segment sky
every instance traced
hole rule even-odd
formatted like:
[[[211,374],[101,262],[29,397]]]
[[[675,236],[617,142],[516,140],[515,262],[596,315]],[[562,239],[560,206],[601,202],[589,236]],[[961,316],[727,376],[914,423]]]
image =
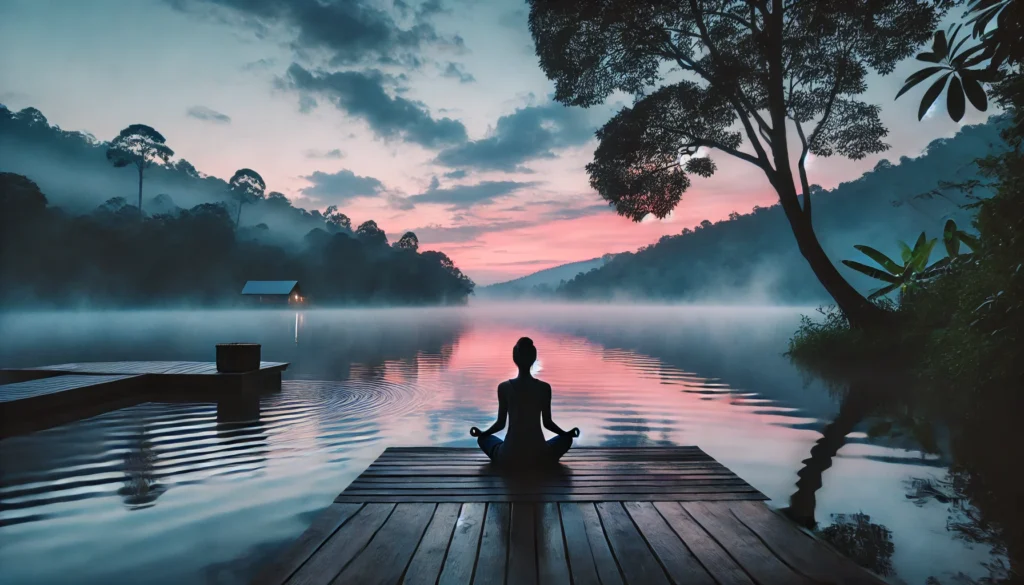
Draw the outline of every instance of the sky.
[[[254,168],[264,177],[269,191],[281,191],[299,207],[322,210],[334,204],[357,224],[373,218],[393,240],[409,229],[418,235],[422,249],[442,250],[479,284],[499,282],[565,263],[633,250],[708,219],[714,222],[777,201],[765,178],[752,165],[712,152],[720,171],[708,180],[697,177],[670,217],[635,223],[617,215],[589,186],[585,168],[598,142],[592,133],[632,99],[621,95],[591,109],[567,108],[552,100],[553,85],[539,68],[527,25],[528,5],[520,0],[97,0],[0,0],[0,102],[14,110],[33,105],[63,129],[87,131],[106,141],[131,123],[145,123],[159,130],[176,153],[206,173],[227,179],[239,168]],[[915,119],[923,83],[898,101],[892,100],[906,76],[918,68],[911,59],[887,77],[871,76],[865,100],[882,105],[882,119],[889,129],[889,151],[857,161],[833,158],[810,161],[810,181],[828,189],[859,176],[884,158],[919,155],[930,140],[953,135],[960,125],[984,121],[985,115],[971,110],[958,125],[941,114]]]

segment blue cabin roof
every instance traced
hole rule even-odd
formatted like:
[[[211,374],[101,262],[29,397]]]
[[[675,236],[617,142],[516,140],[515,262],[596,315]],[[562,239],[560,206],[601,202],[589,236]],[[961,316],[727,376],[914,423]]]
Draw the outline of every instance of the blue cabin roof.
[[[289,295],[298,286],[298,281],[292,280],[290,281],[247,281],[241,293],[244,295]]]

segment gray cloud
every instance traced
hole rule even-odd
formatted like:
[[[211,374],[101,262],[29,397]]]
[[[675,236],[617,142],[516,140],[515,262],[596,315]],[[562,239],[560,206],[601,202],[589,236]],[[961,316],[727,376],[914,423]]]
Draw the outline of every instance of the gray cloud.
[[[590,117],[583,109],[552,103],[541,106],[530,106],[519,109],[509,115],[499,118],[492,136],[451,147],[439,153],[436,162],[445,166],[516,172],[529,171],[521,165],[531,160],[555,157],[554,149],[583,145],[593,137],[595,125],[590,122]]]
[[[442,77],[458,79],[460,83],[471,83],[476,81],[475,77],[471,74],[466,72],[462,64],[449,61],[442,71]]]
[[[548,221],[575,219],[605,213],[613,213],[612,208],[606,204],[596,204],[578,208],[563,208],[551,210],[543,213],[542,217]]]
[[[219,124],[228,124],[231,122],[231,118],[227,115],[207,107],[203,106],[193,106],[187,109],[186,115],[199,120]]]
[[[383,191],[384,185],[376,178],[355,175],[352,171],[343,169],[335,173],[328,173],[317,171],[303,178],[312,184],[300,190],[302,194],[312,199],[336,204],[348,200],[360,197],[374,196]]]
[[[459,185],[442,189],[437,187],[433,181],[431,187],[425,193],[409,196],[408,200],[415,204],[424,203],[432,203],[447,204],[457,208],[466,208],[485,203],[489,203],[497,199],[506,197],[521,189],[533,186],[537,183],[527,182],[503,181],[486,181],[470,185]]]
[[[339,109],[353,116],[364,119],[378,136],[386,138],[400,138],[428,147],[436,147],[464,142],[466,138],[466,130],[461,122],[448,118],[434,119],[424,105],[398,96],[392,97],[384,90],[384,83],[390,78],[378,71],[312,72],[293,62],[287,72],[287,78],[281,82],[284,87],[307,93],[315,93],[329,100]]]
[[[412,229],[422,243],[433,243],[437,242],[450,243],[458,243],[471,241],[486,233],[498,232],[527,227],[534,223],[526,221],[509,220],[505,221],[444,227],[437,225],[430,225]]]
[[[444,174],[445,177],[451,179],[461,179],[466,177],[468,173],[463,169],[459,169],[457,170],[451,171]]]
[[[385,11],[369,0],[348,0],[329,2],[318,0],[166,0],[174,7],[184,11],[201,13],[206,9],[213,8],[220,19],[252,28],[259,37],[268,36],[272,28],[286,28],[296,31],[292,47],[298,51],[315,49],[330,52],[332,65],[345,65],[375,63],[417,66],[421,63],[420,52],[430,46],[465,47],[461,36],[441,36],[426,17],[441,10],[440,2],[427,2],[419,7],[414,23],[408,27],[401,26]]]
[[[344,157],[343,153],[340,149],[334,148],[326,151],[322,150],[309,149],[304,152],[306,158],[315,159],[340,159]]]

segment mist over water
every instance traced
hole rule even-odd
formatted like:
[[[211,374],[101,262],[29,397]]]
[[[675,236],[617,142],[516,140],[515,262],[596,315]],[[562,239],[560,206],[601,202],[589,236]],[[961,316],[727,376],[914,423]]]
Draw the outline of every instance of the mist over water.
[[[518,336],[532,336],[540,352],[535,374],[554,386],[554,419],[564,427],[579,426],[581,446],[697,445],[770,497],[774,506],[787,506],[804,460],[840,407],[826,383],[797,370],[782,353],[804,309],[755,307],[481,304],[460,308],[287,311],[177,311],[0,314],[0,367],[31,366],[78,361],[141,360],[213,360],[216,342],[241,341],[262,343],[264,360],[292,362],[281,392],[246,401],[127,404],[92,418],[0,442],[0,583],[80,583],[243,583],[310,524],[311,520],[387,446],[475,446],[467,428],[491,423],[496,412],[496,384],[516,374],[510,351]],[[930,576],[946,577],[958,571],[980,576],[989,551],[963,544],[946,531],[947,508],[936,503],[918,506],[907,498],[911,479],[943,476],[946,463],[942,457],[924,456],[912,445],[873,441],[858,427],[824,473],[814,515],[822,527],[831,523],[831,514],[864,513],[893,532],[893,566],[902,582],[921,584]]]

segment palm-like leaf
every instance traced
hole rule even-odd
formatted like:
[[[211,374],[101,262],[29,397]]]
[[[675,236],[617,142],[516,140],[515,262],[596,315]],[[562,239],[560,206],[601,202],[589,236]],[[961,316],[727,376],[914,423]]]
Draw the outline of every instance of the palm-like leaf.
[[[855,261],[847,260],[842,260],[842,263],[850,268],[862,273],[873,278],[897,285],[901,284],[899,277],[870,266]]]
[[[923,242],[919,241],[919,245],[915,246],[914,254],[911,262],[914,272],[920,272],[924,270],[927,264],[933,250],[937,242],[937,238]]]
[[[948,257],[956,257],[959,253],[960,242],[959,231],[954,220],[950,219],[944,224],[943,235],[943,241]]]
[[[883,253],[869,246],[863,245],[855,245],[854,248],[863,253],[876,262],[893,275],[898,275],[902,273],[902,267]]]
[[[973,251],[977,251],[980,247],[980,243],[977,237],[971,234],[969,234],[961,230],[957,231],[960,242],[965,245]]]
[[[897,282],[878,289],[874,291],[869,295],[868,300],[874,300],[878,298],[882,297],[897,289],[901,287],[902,283]]]
[[[897,242],[901,251],[901,258],[904,263],[905,264],[909,262],[913,256],[913,250],[904,242],[901,240]]]

